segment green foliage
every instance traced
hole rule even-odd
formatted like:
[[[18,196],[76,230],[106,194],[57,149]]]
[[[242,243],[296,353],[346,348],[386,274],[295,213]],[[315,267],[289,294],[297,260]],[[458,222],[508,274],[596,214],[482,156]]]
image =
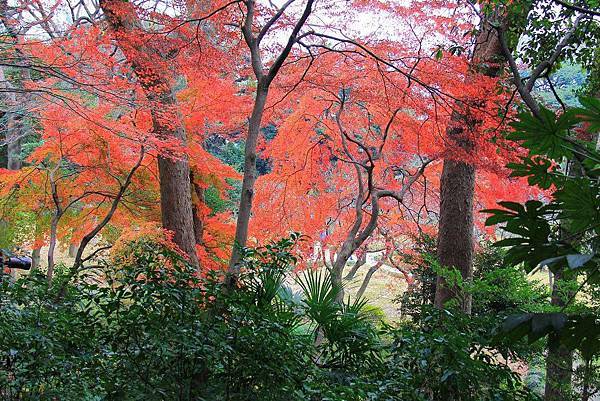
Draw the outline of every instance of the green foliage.
[[[229,202],[221,197],[218,190],[213,186],[207,188],[204,192],[204,201],[211,210],[213,214],[217,214],[223,212],[227,210],[229,206]]]
[[[377,334],[363,310],[364,302],[332,306],[329,299],[314,299],[307,293],[296,296],[284,285],[295,260],[291,249],[298,237],[294,236],[258,249],[246,249],[238,288],[232,290],[223,286],[224,278],[212,272],[203,278],[175,252],[165,246],[146,240],[135,242],[122,249],[111,265],[66,285],[64,293],[48,287],[43,276],[31,275],[13,284],[3,281],[0,303],[0,394],[4,400],[304,400],[331,398],[352,400],[342,395],[352,393],[349,387],[355,381],[356,373],[374,364],[363,357],[376,354]],[[312,310],[335,309],[330,321],[315,322]],[[320,343],[315,343],[314,333],[302,327],[320,327],[325,335]]]
[[[527,177],[529,186],[538,186],[543,189],[548,189],[555,183],[557,166],[553,165],[552,161],[542,157],[536,156],[530,157],[521,157],[521,162],[519,163],[511,162],[506,166],[512,170],[510,177]]]
[[[487,225],[503,224],[502,229],[510,236],[497,242],[494,246],[507,248],[505,262],[510,266],[521,266],[528,272],[545,266],[561,276],[575,279],[580,275],[582,282],[580,286],[576,280],[566,280],[576,287],[557,292],[564,306],[560,309],[542,313],[517,314],[508,318],[502,327],[505,335],[512,338],[528,337],[530,343],[555,332],[563,344],[572,349],[579,349],[585,358],[590,359],[600,352],[600,321],[597,310],[579,306],[575,309],[570,305],[575,301],[577,292],[586,289],[592,294],[600,281],[598,247],[600,240],[598,231],[600,219],[600,185],[598,179],[600,156],[595,148],[595,142],[579,141],[573,131],[584,126],[593,135],[600,127],[600,103],[599,99],[581,98],[581,108],[568,110],[560,116],[543,108],[540,121],[532,115],[521,114],[520,121],[512,125],[517,131],[509,136],[522,142],[523,146],[529,149],[530,153],[523,163],[510,165],[515,176],[527,176],[530,183],[545,189],[553,188],[552,200],[545,204],[534,199],[522,205],[514,202],[500,202],[501,209],[484,210],[491,215],[486,221]],[[550,168],[550,162],[558,166],[564,158],[568,159],[564,171]],[[539,168],[539,160],[543,160],[543,168]]]
[[[379,338],[373,328],[373,315],[366,312],[366,300],[358,298],[351,302],[350,297],[345,301],[337,302],[340,289],[333,281],[329,273],[325,273],[321,271],[307,271],[296,280],[303,293],[303,303],[307,315],[312,321],[312,333],[319,346],[319,364],[335,370],[341,375],[343,371],[350,372],[359,372],[361,367],[375,368],[380,362],[380,356],[378,352],[380,348]]]
[[[225,287],[223,277],[215,272],[202,277],[173,250],[146,239],[129,244],[120,250],[111,264],[67,284],[62,293],[59,285],[48,288],[45,277],[34,274],[11,284],[5,279],[0,296],[0,394],[4,400],[169,400],[294,401],[425,400],[460,393],[463,400],[520,400],[531,399],[517,375],[498,361],[497,351],[514,356],[514,344],[502,344],[492,349],[489,345],[488,320],[422,308],[423,318],[418,322],[406,322],[395,328],[382,324],[362,299],[338,301],[339,290],[326,272],[306,271],[295,278],[299,292],[292,291],[295,243],[302,238],[295,234],[261,248],[244,250],[243,266],[236,289]],[[63,280],[58,268],[56,282]]]
[[[600,338],[600,320],[597,316],[591,315],[578,315],[570,316],[564,313],[556,312],[550,313],[539,313],[517,314],[509,317],[503,322],[502,330],[508,335],[501,335],[504,340],[515,340],[526,336],[529,342],[532,343],[545,336],[553,332],[559,332],[561,343],[572,349],[578,349],[586,360],[592,360],[593,357],[600,352],[600,343],[597,338]]]
[[[541,311],[547,303],[549,295],[547,287],[528,278],[522,270],[514,266],[505,266],[504,261],[506,254],[505,250],[483,243],[481,249],[476,252],[474,260],[474,274],[473,281],[468,290],[472,296],[472,316],[483,318],[487,317],[496,320],[514,313]]]
[[[413,253],[401,255],[404,262],[412,266],[411,271],[415,282],[403,293],[398,301],[400,304],[400,311],[403,316],[409,316],[414,320],[420,319],[426,307],[433,304],[435,296],[437,275],[432,266],[438,265],[437,258],[436,238],[425,234],[415,238],[415,244],[413,248]]]
[[[576,107],[580,105],[578,95],[588,82],[588,74],[581,66],[568,63],[561,63],[549,76],[545,81],[540,80],[536,83],[534,93],[540,97],[543,104],[549,105],[553,108],[561,108],[560,100],[567,107]],[[560,101],[556,99],[557,95]]]
[[[553,111],[541,106],[540,109],[540,119],[527,112],[521,113],[518,120],[511,125],[515,130],[507,135],[508,140],[522,141],[522,145],[530,150],[530,154],[535,155],[545,155],[552,159],[557,159],[561,157],[567,157],[571,155],[570,148],[567,141],[568,130],[578,121],[573,112],[564,113],[557,117]]]
[[[419,401],[457,399],[466,401],[507,400],[532,400],[537,399],[535,395],[531,394],[522,382],[519,375],[502,362],[508,354],[500,352],[501,347],[491,345],[491,338],[487,334],[488,322],[469,317],[463,314],[429,308],[417,324],[408,322],[389,330],[388,334],[393,340],[384,376],[377,384],[380,393],[373,399],[386,400]]]

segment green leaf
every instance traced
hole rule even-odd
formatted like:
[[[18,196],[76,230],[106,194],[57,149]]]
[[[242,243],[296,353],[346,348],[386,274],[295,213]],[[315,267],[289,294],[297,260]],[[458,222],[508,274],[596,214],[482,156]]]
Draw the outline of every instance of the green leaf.
[[[528,184],[532,186],[538,186],[543,189],[548,189],[559,180],[556,176],[556,167],[551,160],[536,156],[533,157],[521,157],[521,163],[510,163],[506,166],[512,170],[511,177],[527,177]]]
[[[600,99],[592,97],[580,97],[579,101],[582,107],[575,110],[582,118],[582,119],[590,124],[587,130],[592,133],[600,131]]]
[[[510,125],[516,130],[507,135],[507,139],[521,142],[522,146],[530,150],[530,153],[534,155],[543,155],[556,160],[562,157],[569,157],[572,155],[567,138],[568,131],[579,121],[572,110],[564,113],[557,118],[554,112],[542,106],[540,110],[540,118],[535,117],[532,113],[521,113],[518,120]]]
[[[561,209],[560,216],[563,220],[568,220],[568,230],[572,233],[580,233],[596,225],[600,218],[600,195],[598,186],[591,183],[589,179],[583,178],[572,178],[567,181],[560,190],[555,193],[558,205]]]

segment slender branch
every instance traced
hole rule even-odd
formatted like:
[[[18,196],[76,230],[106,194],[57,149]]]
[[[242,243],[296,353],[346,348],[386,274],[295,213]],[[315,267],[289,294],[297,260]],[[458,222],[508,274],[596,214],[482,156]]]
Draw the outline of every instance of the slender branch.
[[[291,51],[292,48],[297,41],[304,36],[297,36],[306,22],[312,11],[312,6],[315,0],[307,0],[303,13],[294,26],[292,31],[284,48],[269,69],[266,78],[266,84],[269,85],[275,77]]]
[[[598,11],[581,7],[561,0],[551,0],[554,2],[564,7],[573,11],[576,11],[585,14],[595,16],[600,16],[600,11]]]
[[[116,211],[121,200],[129,186],[135,173],[141,165],[145,154],[145,150],[143,146],[140,149],[140,155],[135,165],[132,167],[127,176],[113,200],[109,210],[102,220],[88,233],[84,236],[80,243],[78,251],[72,268],[70,274],[71,277],[75,275],[78,269],[82,264],[84,260],[82,257],[85,249],[91,241],[109,222]]]
[[[285,11],[295,0],[288,0],[267,22],[260,31],[256,38],[257,44],[261,44],[260,43],[269,30],[278,19],[282,16]]]

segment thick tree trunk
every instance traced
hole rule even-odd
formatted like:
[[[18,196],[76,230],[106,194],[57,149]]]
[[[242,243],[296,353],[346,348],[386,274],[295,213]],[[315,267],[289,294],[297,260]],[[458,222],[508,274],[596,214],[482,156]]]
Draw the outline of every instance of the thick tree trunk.
[[[358,243],[358,239],[347,238],[342,245],[330,270],[331,277],[333,284],[339,288],[336,298],[337,302],[342,303],[344,298],[345,294],[343,286],[343,271],[348,261],[353,254],[360,246],[363,242]],[[369,234],[374,230],[374,226]]]
[[[173,240],[188,256],[190,260],[194,265],[198,265],[198,261],[195,247],[196,241],[194,233],[194,219],[191,196],[191,190],[189,178],[189,167],[187,159],[174,160],[159,156],[158,160],[161,198],[161,214],[163,227],[173,233]]]
[[[152,62],[153,58],[161,57],[158,51],[147,45],[132,45],[125,36],[142,32],[142,25],[132,4],[116,0],[101,0],[100,5],[117,37],[120,48],[131,65],[151,105],[151,110],[154,134],[161,139],[176,139],[185,147],[187,142],[186,133],[180,121],[177,109],[177,103],[169,78]],[[183,154],[176,157],[168,157],[160,154],[158,158],[162,223],[163,227],[173,233],[173,241],[189,258],[191,263],[198,265],[194,229],[189,166],[187,155]]]
[[[438,242],[437,246],[439,262],[441,266],[459,269],[464,280],[471,280],[473,272],[473,203],[475,179],[475,167],[471,164],[450,160],[444,160],[440,193],[440,213]],[[435,306],[442,309],[448,300],[458,297],[461,301],[461,308],[468,314],[471,310],[471,301],[470,296],[463,294],[461,298],[457,292],[459,290],[448,285],[443,277],[437,276]]]
[[[460,271],[464,281],[471,281],[473,273],[473,202],[476,172],[473,164],[459,160],[445,159],[440,184],[440,207],[439,228],[437,249],[440,266],[454,268]],[[497,63],[504,61],[502,50],[497,31],[488,21],[483,20],[477,38],[472,59],[473,68],[486,75],[494,77],[501,73]],[[465,115],[455,112],[452,117],[454,125],[449,127],[446,132],[448,141],[466,152],[474,152],[474,145],[468,134],[477,129],[477,122]],[[458,294],[458,289],[449,287],[443,277],[438,277],[436,283],[435,307],[442,308],[451,299],[456,298],[460,300],[462,310],[466,313],[470,313],[472,301],[469,294]]]
[[[263,86],[259,81],[253,110],[248,125],[248,134],[246,139],[245,148],[244,173],[242,184],[240,203],[237,219],[236,230],[232,254],[229,266],[229,271],[232,276],[236,276],[239,272],[239,264],[241,257],[241,251],[247,244],[248,235],[254,191],[254,187],[257,177],[256,161],[257,157],[256,148],[260,132],[261,123],[268,94],[268,87]]]

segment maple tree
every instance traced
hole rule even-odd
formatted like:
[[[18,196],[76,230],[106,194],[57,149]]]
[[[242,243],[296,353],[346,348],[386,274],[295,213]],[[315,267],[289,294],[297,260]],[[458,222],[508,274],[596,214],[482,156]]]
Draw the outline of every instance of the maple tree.
[[[74,20],[70,29],[79,36],[77,42],[53,34],[50,44],[32,43],[24,48],[55,71],[43,84],[54,85],[65,79],[79,90],[89,84],[88,94],[104,101],[103,107],[94,106],[68,111],[77,114],[94,113],[92,120],[112,108],[119,111],[117,122],[103,117],[116,145],[131,139],[144,145],[149,157],[159,157],[159,171],[178,165],[177,179],[164,177],[160,193],[163,227],[170,229],[164,213],[173,213],[182,219],[172,225],[175,243],[189,255],[192,240],[194,253],[215,267],[233,250],[229,267],[235,266],[236,250],[245,243],[252,205],[253,182],[256,178],[256,150],[264,111],[278,133],[260,154],[270,159],[280,177],[288,174],[279,165],[301,166],[296,157],[311,159],[321,152],[331,152],[330,161],[322,156],[321,163],[334,164],[331,171],[323,171],[327,178],[310,184],[315,192],[313,210],[305,209],[302,219],[285,217],[287,225],[264,219],[258,210],[254,212],[255,238],[262,240],[294,228],[317,237],[329,226],[355,226],[334,263],[340,277],[347,260],[369,242],[377,241],[372,234],[389,235],[391,231],[376,222],[383,219],[398,235],[434,218],[431,206],[438,173],[434,162],[428,174],[412,163],[420,156],[425,166],[447,154],[460,159],[466,155],[455,147],[440,146],[440,134],[449,123],[454,101],[469,92],[473,99],[492,90],[495,80],[478,79],[477,86],[466,80],[468,65],[461,56],[450,55],[436,61],[431,50],[424,49],[425,36],[414,33],[414,40],[401,46],[395,41],[380,40],[374,45],[317,32],[307,22],[313,6],[308,2],[297,16],[286,14],[292,2],[276,8],[250,3],[240,13],[228,3],[211,5],[211,11],[195,2],[186,3],[175,17],[123,3],[102,2],[100,10],[104,9],[118,47],[113,47],[110,35],[102,35],[102,21]],[[243,93],[248,89],[256,91],[245,140],[246,150],[242,195],[237,219],[235,245],[228,241],[232,226],[227,215],[213,216],[202,201],[203,191],[211,185],[223,193],[230,188],[226,180],[238,177],[205,151],[203,139],[217,131],[227,135],[242,124],[250,103]],[[362,130],[395,130],[407,124],[411,129],[401,137],[367,138],[365,143],[346,132],[345,125],[362,126]],[[272,188],[281,178],[269,173],[257,194],[263,211],[277,199]],[[476,156],[492,172],[498,173],[508,156],[497,157],[491,154],[496,148],[483,146]],[[244,44],[250,51],[249,63],[228,73],[226,65],[214,63],[227,52],[229,61],[245,55]],[[275,50],[261,42],[292,25],[292,35]],[[337,117],[338,134],[328,133],[327,137],[339,139],[331,143],[313,135],[319,124],[330,127]],[[500,99],[479,110],[484,130],[498,122],[491,118]],[[239,24],[244,42],[234,40],[236,33],[230,29],[214,33],[230,17]],[[344,244],[345,232],[342,228],[328,232],[325,246]],[[413,10],[372,3],[371,9],[409,15]],[[256,78],[256,87],[234,87],[233,80],[247,77],[249,72]],[[50,96],[65,96],[68,108],[76,101],[72,92],[55,88]],[[368,161],[349,169],[333,161],[356,160],[366,156]],[[286,188],[301,208],[309,206],[299,191]],[[140,16],[157,22],[154,30],[142,26]],[[372,154],[373,149],[393,149],[392,157]],[[397,60],[415,59],[414,66],[390,61],[393,53]],[[439,17],[438,32],[444,30],[451,20]],[[192,45],[204,44],[206,49],[200,54],[192,52]],[[177,77],[188,81],[183,89],[175,89]],[[122,121],[128,113],[136,114],[127,128]],[[47,53],[58,45],[60,61]],[[350,91],[349,99],[332,95],[339,91]],[[495,134],[491,131],[477,139],[481,144]],[[207,255],[207,247],[219,252],[217,259]],[[374,215],[369,211],[380,204],[386,207]],[[366,74],[361,82],[353,76],[359,70]],[[136,73],[135,80],[123,73],[130,68]],[[366,198],[349,208],[348,200]],[[39,23],[50,31],[52,25],[41,19]],[[373,94],[377,80],[382,97]],[[169,198],[181,194],[182,205]],[[391,207],[401,199],[404,210]],[[408,180],[404,189],[397,180],[401,177]],[[345,146],[339,138],[353,138]],[[364,214],[372,216],[373,224],[368,224]],[[75,51],[85,42],[85,53]],[[461,78],[466,86],[452,85]],[[303,168],[294,179],[310,170]],[[417,180],[421,189],[411,188]],[[404,199],[405,192],[410,194],[411,201]],[[299,118],[308,118],[301,126]],[[107,54],[106,45],[114,49]],[[449,35],[456,41],[457,33]]]
[[[387,243],[378,247],[392,251],[391,242],[384,237],[400,238],[436,222],[435,216],[440,158],[449,157],[470,161],[483,168],[478,192],[484,204],[493,204],[498,180],[512,181],[514,192],[526,199],[526,182],[508,178],[508,172],[503,166],[519,154],[510,150],[510,144],[490,144],[489,140],[497,135],[502,119],[497,116],[496,108],[506,102],[506,94],[499,94],[495,100],[489,97],[489,92],[495,92],[496,80],[482,76],[477,86],[456,87],[456,82],[472,74],[466,61],[449,55],[441,61],[432,57],[421,61],[418,71],[412,78],[425,82],[435,79],[447,95],[477,98],[483,96],[490,102],[475,111],[482,124],[481,134],[472,136],[478,147],[477,153],[464,152],[461,147],[442,141],[444,129],[452,124],[453,109],[440,106],[439,110],[420,86],[407,84],[405,76],[381,71],[376,60],[366,58],[354,59],[334,52],[313,61],[312,73],[307,74],[300,86],[303,96],[299,101],[294,100],[282,118],[277,136],[264,144],[264,155],[273,160],[273,171],[259,179],[254,233],[257,238],[281,236],[286,230],[302,231],[320,243],[319,257],[332,268],[334,278],[340,280],[346,263],[353,254],[367,251],[369,241]],[[322,248],[330,248],[330,261],[326,258]],[[447,73],[447,63],[453,63],[454,69]],[[313,253],[312,249],[306,249],[306,255]],[[307,135],[293,134],[306,131]]]
[[[176,232],[193,236],[193,259],[198,251],[210,269],[227,257],[229,228],[222,218],[210,216],[202,198],[202,191],[211,185],[223,194],[228,187],[226,178],[236,178],[237,174],[203,149],[202,141],[218,124],[223,132],[239,123],[235,113],[230,113],[227,120],[214,119],[214,114],[225,107],[240,108],[243,114],[244,101],[232,80],[210,68],[215,58],[207,60],[202,69],[192,57],[177,67],[190,80],[185,90],[171,94],[170,101],[177,102],[174,96],[179,96],[181,104],[158,111],[156,101],[148,98],[148,89],[153,97],[156,88],[149,88],[144,78],[132,79],[126,74],[129,67],[120,50],[111,45],[110,36],[104,35],[102,21],[91,21],[82,25],[76,20],[65,35],[58,35],[59,29],[50,23],[38,22],[47,28],[51,41],[25,41],[17,47],[18,52],[28,55],[17,60],[21,69],[37,68],[41,76],[27,83],[26,91],[35,99],[36,108],[31,109],[42,123],[42,144],[26,162],[32,164],[3,186],[14,202],[13,189],[19,189],[19,199],[25,195],[22,185],[15,185],[20,179],[41,181],[44,168],[51,186],[38,186],[40,202],[24,202],[34,211],[54,210],[53,222],[49,223],[51,251],[57,241],[59,221],[65,217],[66,209],[82,216],[82,221],[69,218],[70,227],[64,227],[62,237],[68,234],[73,242],[82,241],[75,259],[76,269],[82,263],[85,247],[100,230],[92,230],[89,236],[80,237],[81,223],[88,227],[98,218],[84,211],[96,201],[103,205],[111,198],[115,207],[120,203],[127,207],[147,209],[133,221],[155,221],[157,215],[152,199],[163,199],[162,212],[182,213],[180,207],[165,198],[183,190],[190,202],[186,220],[191,224],[183,231],[178,223],[166,228],[174,232],[173,242],[186,252]],[[109,191],[111,180],[119,175],[111,169],[122,170],[141,149],[149,158],[157,158],[167,164],[189,158],[190,172],[185,173],[184,188],[171,179],[162,180],[174,188],[157,190],[156,169],[146,166],[148,171],[133,195],[136,201],[122,202],[122,195],[130,184],[126,179],[121,190]],[[156,132],[156,124],[164,124],[163,129],[170,129],[172,123],[178,124],[180,132],[186,126],[190,133],[187,147],[177,140]],[[112,211],[108,218],[114,226],[124,228],[133,222],[122,220]],[[106,174],[93,175],[98,165],[91,166],[90,156],[99,158],[95,163],[106,163]],[[173,46],[178,46],[195,35],[195,29],[186,29]],[[67,180],[73,187],[69,194],[63,192],[52,183]],[[200,102],[193,95],[208,86],[214,91]],[[35,232],[36,243],[42,243],[47,233],[40,226]],[[56,154],[67,146],[69,153],[50,161],[44,159]],[[74,124],[62,124],[59,116],[73,119]],[[138,152],[120,153],[114,149],[123,151],[136,145]],[[132,172],[131,180],[136,182],[141,172]],[[29,174],[35,165],[39,176],[33,177]],[[229,101],[213,102],[221,96],[227,96]],[[49,256],[49,266],[54,265],[52,251]],[[143,31],[133,33],[145,40]],[[56,201],[50,203],[43,201],[55,197]],[[95,191],[101,200],[92,199]],[[25,10],[34,5],[22,4]],[[202,244],[197,252],[195,243]],[[187,156],[188,149],[192,150],[192,156]],[[215,51],[214,58],[223,53]]]

